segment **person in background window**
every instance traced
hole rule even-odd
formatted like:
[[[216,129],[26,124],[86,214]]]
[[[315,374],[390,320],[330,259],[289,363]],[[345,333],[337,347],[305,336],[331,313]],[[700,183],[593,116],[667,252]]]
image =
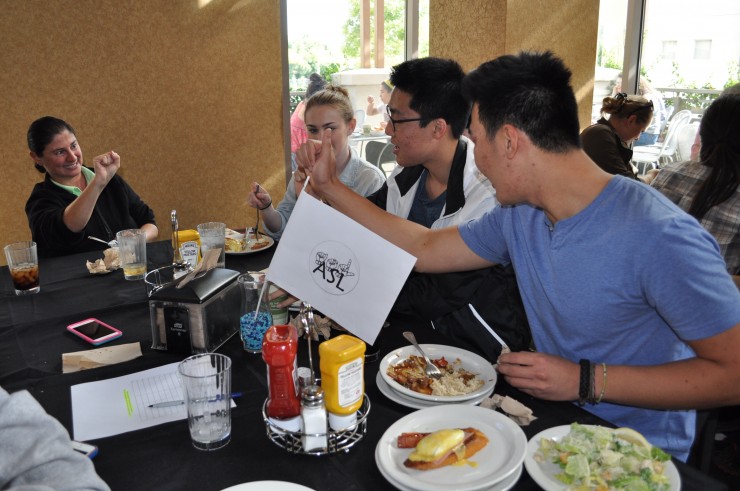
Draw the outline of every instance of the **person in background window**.
[[[638,176],[630,161],[633,154],[631,144],[649,125],[653,116],[653,103],[642,97],[619,93],[614,97],[604,97],[601,110],[602,118],[595,124],[588,127],[581,132],[581,140],[583,149],[586,153],[597,165],[610,174],[621,175],[634,179],[638,179],[650,183],[655,173],[650,173],[645,176]],[[610,115],[609,119],[605,118],[606,113]]]
[[[366,110],[366,114],[370,116],[378,114],[382,114],[384,119],[380,126],[384,129],[389,121],[386,108],[391,96],[394,87],[389,78],[388,80],[383,81],[380,85],[380,94],[379,94],[381,102],[376,104],[373,96],[368,96],[367,100],[368,104]]]
[[[704,113],[699,131],[702,143],[699,159],[669,164],[661,170],[651,185],[699,221],[717,240],[728,269],[736,284],[740,285],[740,223],[740,138],[740,94],[734,95],[724,95],[715,100]]]
[[[89,235],[108,241],[114,240],[117,232],[126,229],[140,228],[146,233],[147,241],[156,240],[158,233],[153,211],[117,173],[121,164],[119,155],[114,150],[93,158],[93,168],[84,167],[82,151],[73,128],[62,119],[46,116],[33,122],[28,130],[27,139],[31,159],[39,172],[46,174],[44,181],[35,185],[25,207],[33,239],[37,244],[39,257],[50,257],[106,249],[105,245],[89,239]]]
[[[306,102],[312,95],[326,87],[326,81],[317,73],[310,74],[309,82],[304,99],[299,102],[290,118],[291,132],[291,152],[295,153],[298,148],[308,139],[304,117]]]
[[[336,172],[339,179],[358,194],[364,197],[376,192],[385,181],[385,175],[382,170],[359,157],[356,150],[349,146],[349,138],[357,125],[347,89],[337,86],[330,85],[315,94],[306,101],[305,120],[309,137],[318,138],[327,127],[333,130],[332,143],[337,160]],[[247,200],[250,206],[258,209],[264,224],[265,232],[275,239],[279,239],[283,233],[304,183],[306,176],[302,168],[297,167],[289,182],[283,199],[275,209],[270,195],[259,183],[253,182]]]
[[[73,449],[67,431],[58,421],[46,413],[36,400],[26,390],[9,395],[4,389],[0,388],[0,489],[5,490],[45,491],[62,490],[110,491],[109,487],[96,473],[93,465],[89,458]]]

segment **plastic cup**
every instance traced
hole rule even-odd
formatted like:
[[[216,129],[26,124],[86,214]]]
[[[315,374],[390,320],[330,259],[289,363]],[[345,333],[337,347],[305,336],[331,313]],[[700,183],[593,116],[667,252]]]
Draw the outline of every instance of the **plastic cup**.
[[[32,241],[23,241],[10,244],[4,247],[6,258],[16,295],[24,295],[36,293],[40,291],[39,275],[39,269],[36,243]]]
[[[225,224],[220,222],[208,222],[197,225],[197,230],[200,236],[201,257],[205,256],[208,250],[218,248],[222,249],[221,250],[217,264],[217,267],[221,268],[225,268]]]
[[[143,279],[147,272],[146,240],[146,236],[145,232],[139,229],[129,229],[120,231],[116,234],[119,250],[120,259],[125,279],[133,281]]]
[[[202,450],[215,450],[223,447],[230,441],[231,431],[231,359],[225,355],[214,353],[205,353],[192,356],[184,360],[177,366],[182,382],[187,410],[188,422],[192,444],[196,448]]]

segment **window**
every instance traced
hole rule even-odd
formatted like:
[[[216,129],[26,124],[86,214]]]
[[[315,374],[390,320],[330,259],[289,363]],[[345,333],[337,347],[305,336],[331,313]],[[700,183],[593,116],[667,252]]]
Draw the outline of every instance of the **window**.
[[[662,48],[661,55],[664,60],[675,60],[676,58],[677,45],[677,41],[662,41]]]
[[[711,54],[712,40],[696,40],[694,44],[694,60],[708,60],[711,58]]]

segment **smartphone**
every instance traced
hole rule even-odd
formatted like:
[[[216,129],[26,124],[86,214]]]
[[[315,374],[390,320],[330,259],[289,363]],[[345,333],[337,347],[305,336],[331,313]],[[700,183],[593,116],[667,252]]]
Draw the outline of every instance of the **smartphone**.
[[[97,446],[82,442],[72,440],[71,443],[74,450],[85,455],[91,459],[97,455],[98,450]]]
[[[97,319],[91,318],[66,326],[68,331],[80,337],[89,343],[97,346],[122,336],[122,332],[115,328]]]

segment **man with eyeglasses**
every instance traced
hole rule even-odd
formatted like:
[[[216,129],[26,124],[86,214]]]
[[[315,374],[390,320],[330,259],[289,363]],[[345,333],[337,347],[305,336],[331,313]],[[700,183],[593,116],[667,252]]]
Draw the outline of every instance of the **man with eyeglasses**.
[[[305,167],[312,176],[312,190],[341,212],[417,257],[416,270],[427,272],[463,271],[503,263],[513,263],[537,352],[521,351],[500,355],[497,370],[508,383],[526,393],[547,400],[576,402],[617,426],[635,428],[653,444],[686,461],[696,432],[696,409],[740,404],[740,294],[732,281],[715,240],[699,223],[655,190],[627,177],[611,175],[599,168],[580,147],[578,108],[568,68],[553,53],[520,53],[486,62],[466,76],[463,89],[473,103],[470,129],[477,165],[495,187],[501,205],[458,227],[430,230],[384,213],[367,204],[335,179],[328,130],[318,148],[306,153]],[[659,254],[639,254],[644,247]]]
[[[394,88],[387,106],[389,121],[385,130],[390,137],[398,164],[381,189],[367,198],[378,206],[393,214],[432,229],[456,226],[479,216],[496,205],[495,192],[489,181],[480,173],[474,163],[474,144],[462,134],[469,117],[470,106],[462,95],[463,69],[453,60],[429,57],[407,61],[393,67],[389,78]],[[412,274],[396,301],[393,312],[416,315],[432,323],[436,329],[495,361],[502,347],[489,332],[495,326],[497,332],[513,349],[526,348],[529,342],[529,330],[511,267],[496,266],[473,271],[438,275]]]

